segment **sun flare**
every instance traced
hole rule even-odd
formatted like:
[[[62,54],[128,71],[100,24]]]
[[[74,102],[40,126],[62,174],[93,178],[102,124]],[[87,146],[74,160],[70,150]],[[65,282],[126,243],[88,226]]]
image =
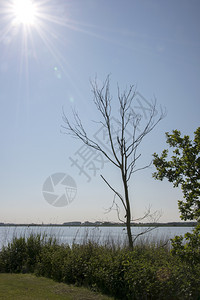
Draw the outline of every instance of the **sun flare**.
[[[70,30],[88,33],[88,28],[83,30],[78,21],[78,23],[69,17],[70,13],[69,12],[70,7],[68,1],[58,0],[0,0],[0,45],[3,44],[5,48],[9,46],[9,55],[11,51],[13,56],[17,57],[17,61],[19,65],[20,77],[21,79],[22,74],[26,76],[28,83],[29,77],[29,70],[32,61],[37,61],[38,65],[43,54],[44,56],[44,61],[47,56],[52,70],[57,79],[61,79],[63,75],[67,72],[68,65],[66,62],[66,56],[61,54],[61,50],[65,44],[68,48],[67,34],[63,35],[63,30]]]
[[[30,0],[14,0],[13,3],[13,10],[15,21],[24,25],[32,25],[35,23],[36,15],[36,7],[32,1]]]

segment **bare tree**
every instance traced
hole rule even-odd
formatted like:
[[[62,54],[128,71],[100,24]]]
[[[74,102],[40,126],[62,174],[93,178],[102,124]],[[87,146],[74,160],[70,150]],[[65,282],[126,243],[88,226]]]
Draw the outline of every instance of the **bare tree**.
[[[114,187],[109,183],[105,177],[101,175],[102,179],[120,200],[125,212],[125,222],[127,231],[129,246],[132,250],[133,246],[133,237],[131,231],[131,209],[129,191],[129,182],[133,173],[146,168],[151,164],[138,168],[135,165],[142,154],[138,154],[138,149],[145,136],[152,131],[157,124],[164,118],[165,114],[160,108],[159,116],[156,107],[156,101],[153,102],[148,110],[148,116],[146,117],[145,124],[142,126],[142,115],[135,112],[132,105],[136,94],[133,86],[121,93],[119,87],[118,88],[117,100],[119,109],[118,118],[114,119],[112,112],[113,105],[112,98],[110,94],[110,79],[108,75],[101,89],[98,85],[97,82],[91,83],[94,97],[94,103],[101,116],[101,121],[99,122],[106,131],[109,139],[109,151],[93,138],[89,137],[85,129],[77,112],[73,110],[74,123],[71,123],[63,110],[63,119],[65,123],[63,127],[68,134],[81,140],[85,144],[103,154],[114,166],[120,170],[122,183],[123,183],[123,195]],[[117,125],[117,130],[113,130],[113,119],[115,120],[115,128]]]

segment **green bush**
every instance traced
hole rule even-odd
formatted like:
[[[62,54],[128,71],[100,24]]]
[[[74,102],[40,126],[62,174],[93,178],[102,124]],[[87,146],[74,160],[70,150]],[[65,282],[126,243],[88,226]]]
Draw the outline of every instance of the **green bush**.
[[[44,239],[40,234],[34,235],[32,234],[27,238],[26,243],[26,255],[27,259],[26,264],[27,272],[34,272],[35,266],[37,262],[38,257],[41,251],[43,245]]]
[[[1,272],[10,272],[17,273],[22,272],[25,266],[27,260],[26,245],[26,241],[24,237],[19,237],[21,238],[14,237],[12,243],[9,243],[7,247],[3,247],[1,251],[0,260],[1,264],[0,269]]]
[[[175,238],[171,240],[172,244],[173,247],[171,252],[174,256],[178,257],[182,260],[180,261],[185,261],[193,265],[200,264],[200,224],[194,228],[192,232],[193,233],[186,233],[183,238],[183,236],[175,236]]]
[[[103,246],[89,241],[82,245],[73,244],[71,248],[69,245],[59,245],[55,239],[48,239],[44,237],[31,235],[29,238],[14,238],[12,242],[7,247],[3,247],[0,253],[0,272],[35,272],[36,275],[49,277],[57,281],[73,284],[86,286],[96,291],[100,291],[113,296],[117,299],[129,300],[140,299],[200,299],[200,264],[198,260],[191,264],[191,260],[185,259],[178,255],[177,251],[171,253],[168,248],[156,245],[147,245],[135,246],[133,252],[125,248],[113,247],[108,244]]]

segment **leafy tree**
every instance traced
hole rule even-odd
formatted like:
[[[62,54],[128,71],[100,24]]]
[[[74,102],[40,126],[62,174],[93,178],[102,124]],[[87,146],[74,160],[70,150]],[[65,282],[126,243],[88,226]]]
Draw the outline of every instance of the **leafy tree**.
[[[180,186],[182,190],[183,194],[184,200],[179,200],[178,204],[182,220],[195,220],[200,221],[200,126],[194,133],[194,140],[192,141],[188,135],[181,137],[181,133],[177,130],[173,130],[173,134],[166,133],[167,142],[169,146],[174,148],[173,153],[170,160],[168,157],[169,150],[163,150],[161,156],[155,153],[153,162],[157,170],[158,171],[152,174],[155,179],[162,180],[166,177],[171,183],[172,181],[174,187]]]
[[[145,124],[141,123],[142,119],[141,114],[137,114],[134,110],[132,104],[136,94],[132,85],[131,87],[122,93],[118,90],[117,102],[114,102],[110,94],[110,86],[109,75],[100,89],[96,81],[92,85],[92,90],[94,97],[94,101],[97,111],[99,111],[101,118],[99,122],[104,129],[104,134],[108,135],[108,144],[106,145],[109,149],[105,147],[99,142],[89,136],[85,129],[77,112],[74,110],[73,117],[73,123],[69,121],[69,119],[63,111],[63,119],[66,125],[64,126],[65,132],[78,139],[88,146],[94,149],[100,153],[114,165],[119,172],[121,177],[123,188],[123,193],[121,194],[115,186],[114,188],[102,174],[101,176],[104,181],[113,192],[116,197],[120,200],[125,212],[124,222],[126,225],[129,244],[129,248],[133,248],[133,239],[131,231],[131,209],[129,191],[129,182],[133,173],[147,167],[137,168],[136,164],[141,155],[142,154],[138,154],[138,149],[146,135],[149,134],[165,115],[161,110],[160,116],[158,113],[155,102],[145,110],[146,117]],[[118,113],[113,115],[113,109],[118,107]],[[115,201],[115,196],[114,201],[119,216],[119,207]]]
[[[189,262],[193,266],[200,263],[200,190],[200,126],[194,133],[194,139],[193,141],[186,135],[182,137],[180,131],[174,130],[172,134],[166,133],[167,141],[170,147],[174,147],[173,154],[171,160],[167,160],[168,154],[168,150],[163,150],[162,154],[159,158],[158,154],[154,153],[154,158],[153,162],[157,169],[153,176],[155,179],[162,180],[165,178],[172,182],[174,187],[181,186],[184,198],[184,200],[179,200],[178,203],[179,209],[181,213],[181,218],[184,220],[197,220],[197,226],[193,229],[192,233],[187,233],[183,236],[175,236],[175,238],[171,240],[172,246],[172,254],[178,256],[183,261]]]

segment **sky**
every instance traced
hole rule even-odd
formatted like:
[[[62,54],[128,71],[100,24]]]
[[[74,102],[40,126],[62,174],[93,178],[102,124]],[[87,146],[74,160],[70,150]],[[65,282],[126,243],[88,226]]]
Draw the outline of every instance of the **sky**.
[[[0,183],[1,187],[0,202],[0,222],[25,223],[60,223],[72,221],[118,221],[115,209],[108,213],[114,197],[113,193],[101,178],[101,174],[122,193],[119,171],[109,163],[94,161],[95,153],[88,152],[86,158],[82,143],[63,132],[62,109],[72,121],[72,109],[77,109],[87,132],[104,144],[100,123],[95,122],[101,118],[94,105],[90,82],[96,78],[99,87],[110,73],[110,88],[114,99],[116,99],[118,84],[121,92],[133,84],[138,92],[138,98],[143,107],[148,107],[153,99],[157,99],[157,105],[166,108],[167,115],[144,140],[139,150],[141,154],[139,166],[151,162],[154,151],[159,154],[166,148],[165,133],[177,129],[193,138],[193,133],[199,125],[200,100],[200,2],[196,0],[125,0],[33,0],[31,4],[25,0],[21,0],[22,10],[18,0],[0,0],[0,134],[1,138],[0,157]],[[156,168],[152,167],[134,174],[129,185],[133,220],[143,216],[145,211],[149,208],[160,213],[160,222],[180,221],[177,203],[182,197],[180,189],[174,187],[166,180],[159,182],[151,177]],[[145,109],[137,108],[144,118]],[[92,161],[94,169],[88,167]],[[117,110],[115,103],[113,111]]]

